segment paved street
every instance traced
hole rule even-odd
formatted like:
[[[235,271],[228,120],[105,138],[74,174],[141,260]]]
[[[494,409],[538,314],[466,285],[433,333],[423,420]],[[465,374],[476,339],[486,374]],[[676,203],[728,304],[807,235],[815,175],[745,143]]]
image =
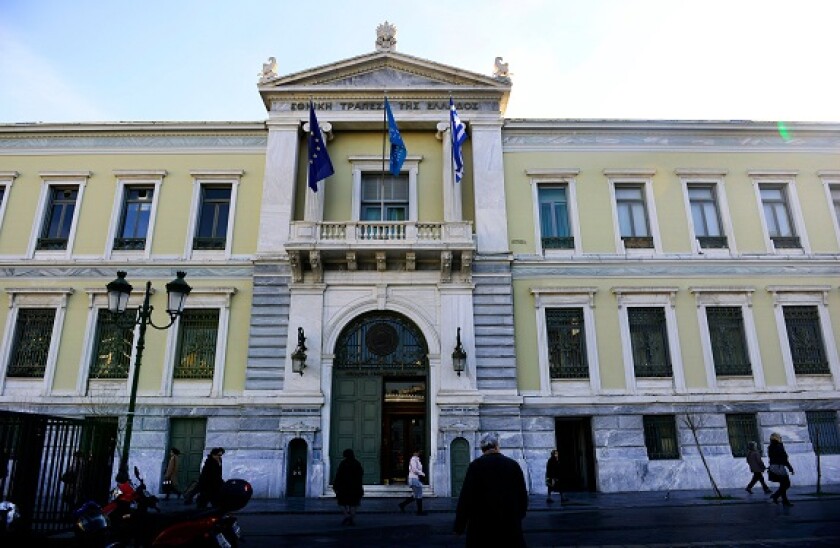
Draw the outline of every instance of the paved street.
[[[531,508],[525,521],[526,539],[530,547],[565,546],[840,546],[840,496],[818,498],[804,494],[813,489],[793,491],[794,508],[771,504],[764,496],[727,491],[733,498],[722,502],[704,499],[711,493],[697,491],[666,493],[644,493],[611,495],[573,494],[571,502],[561,507],[547,505],[542,497],[531,497]],[[460,547],[465,539],[454,536],[451,532],[455,500],[450,499],[427,499],[428,516],[400,514],[396,506],[398,499],[365,499],[354,527],[340,526],[341,516],[333,500],[308,500],[283,502],[255,501],[239,515],[248,548],[287,546],[328,546]]]

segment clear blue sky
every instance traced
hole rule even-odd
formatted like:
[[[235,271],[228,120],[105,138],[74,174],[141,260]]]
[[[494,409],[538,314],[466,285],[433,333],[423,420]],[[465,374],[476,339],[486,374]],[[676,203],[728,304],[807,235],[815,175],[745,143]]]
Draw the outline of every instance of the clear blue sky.
[[[398,26],[397,51],[490,75],[496,55],[509,63],[514,86],[506,117],[840,121],[840,77],[838,73],[840,2],[809,0],[701,0],[552,0],[329,0],[301,1],[233,0],[0,0],[0,123],[33,122],[188,120],[262,120],[267,117],[256,88],[257,73],[268,56],[276,56],[280,75],[374,51],[375,27],[386,20]]]

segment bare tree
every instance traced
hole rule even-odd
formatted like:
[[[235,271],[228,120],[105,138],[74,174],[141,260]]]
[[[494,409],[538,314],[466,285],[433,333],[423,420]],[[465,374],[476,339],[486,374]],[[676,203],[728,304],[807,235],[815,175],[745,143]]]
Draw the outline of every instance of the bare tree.
[[[686,413],[683,419],[683,424],[691,431],[697,450],[708,476],[713,489],[717,498],[723,498],[723,495],[719,488],[703,452],[698,436],[698,431],[703,425],[702,417],[699,417],[691,413]]]

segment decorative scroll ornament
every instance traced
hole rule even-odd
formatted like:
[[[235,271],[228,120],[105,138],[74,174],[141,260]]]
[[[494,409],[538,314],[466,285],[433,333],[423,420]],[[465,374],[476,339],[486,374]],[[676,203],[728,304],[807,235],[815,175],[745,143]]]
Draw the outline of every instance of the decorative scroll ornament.
[[[275,57],[269,57],[267,62],[263,63],[262,67],[262,71],[259,75],[259,83],[265,83],[277,77],[277,65]]]
[[[376,30],[377,34],[376,45],[376,51],[396,51],[396,36],[397,30],[395,26],[386,21],[384,23],[379,25]]]

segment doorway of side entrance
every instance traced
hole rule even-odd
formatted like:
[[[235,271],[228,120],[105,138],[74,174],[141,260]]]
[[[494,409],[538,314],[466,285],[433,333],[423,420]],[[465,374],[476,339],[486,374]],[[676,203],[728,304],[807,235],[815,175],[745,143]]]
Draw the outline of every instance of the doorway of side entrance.
[[[594,449],[592,439],[591,421],[590,417],[570,417],[568,418],[556,418],[555,423],[555,438],[560,464],[560,469],[564,471],[561,480],[561,487],[564,492],[573,491],[596,491]]]

